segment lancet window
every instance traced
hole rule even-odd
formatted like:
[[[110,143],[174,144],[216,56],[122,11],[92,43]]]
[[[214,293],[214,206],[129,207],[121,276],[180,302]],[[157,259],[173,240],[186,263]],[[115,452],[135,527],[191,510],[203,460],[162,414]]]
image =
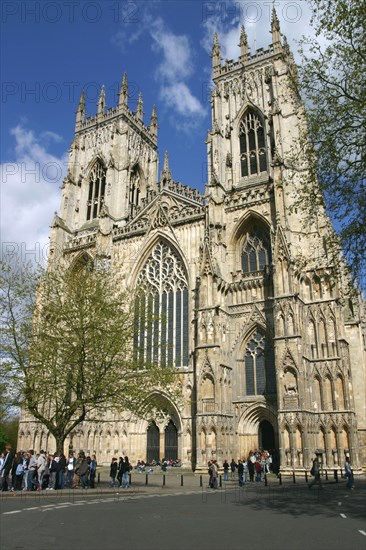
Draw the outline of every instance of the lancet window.
[[[89,179],[89,190],[87,204],[87,221],[97,218],[104,203],[105,198],[106,176],[106,169],[104,165],[98,160],[94,165],[90,172]]]
[[[276,392],[275,372],[273,351],[269,346],[265,335],[257,329],[246,345],[245,358],[245,391],[246,395],[263,395],[268,393],[272,394]]]
[[[240,147],[241,171],[241,177],[247,177],[260,174],[267,171],[267,159],[265,143],[265,134],[263,121],[259,115],[252,110],[248,110],[245,114],[240,123],[239,129]]]
[[[269,236],[267,232],[258,225],[253,225],[251,229],[247,234],[244,243],[242,254],[242,269],[244,273],[250,273],[262,270],[271,263],[271,249]]]
[[[133,214],[136,207],[139,206],[141,199],[141,175],[137,165],[135,166],[131,172],[130,183],[130,194],[129,198],[130,206],[130,213]]]
[[[141,271],[137,281],[138,297],[135,307],[135,334],[134,341],[135,359],[141,362],[156,362],[162,366],[174,366],[179,367],[188,365],[188,286],[186,272],[180,257],[165,241],[161,240],[154,248]]]

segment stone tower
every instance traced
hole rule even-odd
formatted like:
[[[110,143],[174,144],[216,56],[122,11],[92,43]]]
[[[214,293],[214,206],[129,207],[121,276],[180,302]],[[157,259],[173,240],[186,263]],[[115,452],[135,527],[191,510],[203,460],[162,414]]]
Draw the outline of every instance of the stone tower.
[[[157,118],[154,106],[149,126],[144,126],[142,95],[133,114],[128,108],[128,81],[124,75],[116,108],[106,110],[104,89],[102,89],[95,117],[85,119],[85,100],[82,94],[76,115],[75,137],[70,150],[69,170],[62,189],[61,210],[52,223],[51,246],[55,260],[61,256],[72,266],[77,260],[102,262],[125,275],[126,286],[143,290],[136,312],[143,316],[149,300],[161,318],[159,328],[139,329],[135,339],[146,358],[157,357],[160,363],[174,369],[182,389],[183,403],[173,403],[161,392],[162,409],[147,419],[133,419],[123,414],[108,413],[98,422],[86,422],[71,433],[69,442],[74,448],[96,453],[99,462],[109,462],[112,454],[126,454],[132,459],[180,458],[184,464],[204,468],[208,460],[245,457],[256,448],[272,449],[283,471],[307,468],[316,453],[329,470],[342,465],[348,452],[355,469],[365,463],[365,346],[362,303],[349,293],[346,271],[332,263],[325,243],[333,230],[325,212],[320,210],[316,222],[306,224],[307,214],[297,203],[307,169],[306,160],[298,150],[306,128],[303,105],[290,84],[297,71],[274,10],[271,23],[272,43],[266,48],[251,53],[244,27],[239,38],[240,59],[222,61],[219,40],[215,34],[212,52],[213,88],[211,99],[213,125],[207,136],[208,179],[204,194],[173,180],[167,152],[158,180]],[[30,419],[22,419],[18,445],[38,447],[48,434]]]

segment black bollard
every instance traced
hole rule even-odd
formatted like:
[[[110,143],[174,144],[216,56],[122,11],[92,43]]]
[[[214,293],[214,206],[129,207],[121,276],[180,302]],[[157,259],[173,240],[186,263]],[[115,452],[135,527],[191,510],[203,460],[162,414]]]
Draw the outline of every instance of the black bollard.
[[[336,482],[337,484],[338,482],[338,473],[337,469],[334,469],[334,478]]]
[[[100,472],[98,472],[97,482],[99,485],[100,481]]]
[[[328,473],[326,469],[325,472],[325,478],[328,482]]]
[[[268,486],[267,474],[265,473],[264,477],[265,485],[266,486]]]
[[[308,474],[306,470],[305,472],[305,481],[307,484],[308,480]]]
[[[203,487],[203,482],[202,475],[200,475],[200,487]]]
[[[183,475],[181,475],[181,486],[183,486]]]
[[[146,474],[146,479],[145,484],[148,485],[148,474]]]
[[[295,472],[293,470],[293,482],[295,485],[296,481]]]
[[[219,481],[219,486],[222,487],[222,477],[220,474]]]
[[[129,484],[131,487],[131,472],[129,475]]]
[[[165,474],[163,474],[163,486],[167,485],[166,484]]]
[[[282,476],[280,472],[278,475],[279,483],[279,485],[282,485]]]

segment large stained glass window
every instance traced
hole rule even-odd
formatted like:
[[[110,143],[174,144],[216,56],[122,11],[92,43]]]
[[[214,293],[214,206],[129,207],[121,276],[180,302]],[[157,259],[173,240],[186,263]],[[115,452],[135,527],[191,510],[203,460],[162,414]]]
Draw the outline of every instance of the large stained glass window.
[[[138,296],[135,308],[135,339],[134,343],[135,357],[140,363],[156,361],[162,366],[174,366],[179,367],[188,365],[188,289],[187,278],[184,266],[179,256],[165,241],[161,240],[152,251],[140,273],[137,282]]]
[[[87,221],[92,220],[98,217],[100,211],[104,203],[105,198],[106,176],[106,170],[103,164],[98,160],[94,165],[90,172],[89,179],[89,188],[87,204]]]
[[[240,123],[239,131],[240,143],[241,175],[245,177],[256,175],[267,171],[267,160],[265,142],[265,135],[263,122],[260,116],[251,110],[248,110],[245,114]]]
[[[251,273],[261,271],[271,263],[271,250],[270,239],[268,233],[258,225],[254,224],[247,234],[244,243],[242,254],[242,269],[244,273]]]
[[[273,351],[268,345],[265,335],[261,332],[257,330],[247,343],[245,357],[245,395],[257,395],[272,394],[276,392],[275,372]]]

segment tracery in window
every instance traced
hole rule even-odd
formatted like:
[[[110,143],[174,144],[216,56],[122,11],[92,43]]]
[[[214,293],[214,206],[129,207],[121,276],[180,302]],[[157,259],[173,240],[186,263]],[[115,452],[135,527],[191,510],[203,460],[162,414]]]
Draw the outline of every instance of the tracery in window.
[[[244,273],[249,273],[261,271],[271,263],[271,252],[270,239],[268,233],[258,225],[254,224],[246,236],[244,243],[242,254],[242,269]]]
[[[106,176],[106,169],[104,165],[98,160],[93,166],[90,172],[89,177],[89,190],[87,204],[87,221],[97,218],[104,203],[105,198]]]
[[[181,259],[165,241],[160,241],[151,253],[141,271],[137,281],[138,295],[135,307],[136,330],[134,342],[135,358],[141,362],[157,362],[162,366],[175,366],[179,367],[188,365],[188,286],[186,273]]]
[[[246,395],[263,395],[267,393],[276,393],[276,387],[274,361],[273,350],[271,350],[264,334],[257,330],[248,342],[246,347],[245,360],[245,391]]]
[[[256,175],[267,171],[267,160],[265,144],[265,138],[264,125],[261,117],[252,110],[248,110],[245,114],[240,123],[239,129],[240,147],[241,171],[241,176],[246,177]]]
[[[129,194],[130,212],[132,216],[137,208],[141,204],[141,200],[146,196],[146,190],[143,176],[141,171],[138,165],[135,165],[131,172]]]

